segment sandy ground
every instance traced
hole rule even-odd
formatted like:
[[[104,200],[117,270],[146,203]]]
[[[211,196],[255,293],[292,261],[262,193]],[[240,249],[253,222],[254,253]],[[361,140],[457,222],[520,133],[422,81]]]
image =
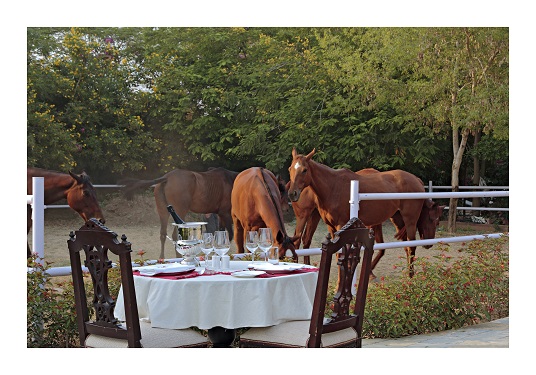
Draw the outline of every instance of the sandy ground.
[[[152,195],[147,194],[135,197],[134,201],[128,201],[120,196],[113,196],[105,200],[101,204],[106,220],[106,225],[120,236],[124,233],[132,244],[133,252],[133,258],[139,258],[137,252],[141,250],[145,252],[143,259],[158,259],[160,252],[160,240],[159,236],[160,226]],[[73,211],[69,209],[46,209],[45,214],[45,260],[55,266],[68,266],[69,262],[66,242],[71,231],[79,229],[83,224],[82,219]],[[385,276],[400,276],[401,268],[394,265],[405,265],[405,251],[401,248],[387,249],[385,255],[378,264],[374,272],[378,277]],[[473,234],[506,232],[509,228],[503,226],[499,228],[489,225],[472,225],[464,223],[458,223],[458,230],[456,235],[461,236]],[[311,247],[320,247],[328,232],[325,224],[321,222],[315,234]],[[394,228],[390,222],[385,222],[384,227],[384,237],[386,242],[394,241]],[[431,256],[439,254],[437,245],[429,249],[418,247],[416,252],[417,256]],[[286,215],[286,230],[291,236],[294,232],[295,222],[292,211]],[[177,256],[174,252],[172,243],[169,239],[166,243],[165,258],[173,258]],[[442,222],[436,235],[437,238],[450,236],[445,230],[446,224]],[[187,215],[186,221],[205,221],[201,215]],[[451,244],[449,254],[455,256],[460,254],[456,249],[460,248],[460,244]],[[237,252],[233,242],[231,253]],[[313,257],[312,262],[318,261],[320,257]],[[171,225],[168,225],[168,234],[171,234]],[[31,247],[31,230],[28,239]]]

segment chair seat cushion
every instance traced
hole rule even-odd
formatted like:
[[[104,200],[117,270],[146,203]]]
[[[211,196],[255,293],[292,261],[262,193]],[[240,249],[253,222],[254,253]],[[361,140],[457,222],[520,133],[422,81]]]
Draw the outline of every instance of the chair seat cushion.
[[[209,343],[208,338],[196,331],[191,329],[169,329],[155,328],[151,327],[150,323],[140,321],[141,337],[141,345],[145,348],[167,348],[190,347],[208,347]],[[126,340],[105,337],[98,335],[92,334],[87,336],[85,343],[85,347],[120,348],[125,348],[129,345]]]
[[[258,327],[252,328],[240,336],[240,346],[247,347],[307,347],[309,336],[310,319],[301,321],[294,321],[286,322],[270,327]],[[330,347],[355,347],[357,342],[357,333],[352,327],[346,329],[330,333],[326,333],[322,335],[321,347],[329,348]]]

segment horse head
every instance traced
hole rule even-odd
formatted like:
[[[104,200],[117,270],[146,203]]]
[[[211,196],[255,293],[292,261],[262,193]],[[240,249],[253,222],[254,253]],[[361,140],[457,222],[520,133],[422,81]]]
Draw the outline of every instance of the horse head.
[[[73,185],[66,191],[66,197],[68,205],[80,215],[85,222],[92,218],[98,219],[102,223],[106,223],[98,202],[95,189],[92,184],[88,175],[84,171],[80,176],[69,171],[69,175],[74,179]]]
[[[287,183],[279,176],[281,175],[277,175],[276,178],[278,183],[278,187],[280,194],[281,199],[280,200],[280,204],[283,212],[287,212],[289,210],[290,200],[289,202],[288,189],[289,183]]]
[[[288,191],[288,195],[291,201],[296,202],[299,198],[302,190],[311,184],[311,176],[308,172],[309,162],[312,158],[315,152],[314,148],[309,154],[305,156],[297,153],[296,149],[293,147],[292,154],[292,161],[289,168],[290,180],[290,186]]]
[[[427,199],[424,203],[421,212],[417,225],[417,226],[421,239],[434,239],[435,237],[436,231],[439,224],[442,213],[445,206],[441,206],[436,202],[432,201],[431,199]],[[433,245],[422,246],[427,249]]]
[[[276,240],[279,244],[279,258],[282,259],[286,256],[286,250],[291,250],[293,259],[298,259],[295,249],[294,243],[297,239],[301,237],[301,234],[293,237],[289,237],[286,233],[282,233],[279,229],[276,236]]]

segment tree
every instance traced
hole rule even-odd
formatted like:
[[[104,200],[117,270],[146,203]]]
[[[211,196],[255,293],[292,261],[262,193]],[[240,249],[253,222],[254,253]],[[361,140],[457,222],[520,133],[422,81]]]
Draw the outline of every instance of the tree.
[[[128,169],[142,169],[147,157],[159,149],[159,143],[144,124],[144,106],[147,101],[148,93],[140,89],[135,72],[137,67],[131,64],[106,29],[74,29],[28,29],[28,142],[31,146],[28,150],[28,163],[32,165],[65,170],[81,166],[90,173],[99,172],[101,176],[110,176]]]
[[[414,117],[423,120],[431,127],[448,127],[451,132],[453,158],[451,172],[452,191],[459,191],[459,172],[470,135],[476,135],[477,141],[480,132],[493,135],[500,139],[507,139],[508,115],[508,28],[435,28],[433,29],[419,29],[419,52],[415,61],[415,79],[409,82],[409,98],[414,101],[421,110],[422,115]],[[457,199],[451,198],[449,206],[448,230],[452,232],[456,231],[456,213]]]

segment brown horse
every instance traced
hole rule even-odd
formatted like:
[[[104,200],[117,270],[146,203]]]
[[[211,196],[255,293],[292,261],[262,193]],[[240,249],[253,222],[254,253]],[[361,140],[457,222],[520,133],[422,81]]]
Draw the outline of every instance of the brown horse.
[[[298,201],[292,203],[296,218],[296,226],[295,235],[302,233],[301,238],[299,236],[294,243],[295,247],[299,248],[301,240],[305,249],[309,248],[315,231],[321,218],[317,208],[317,198],[310,186],[303,189],[301,193]],[[441,206],[437,203],[428,198],[422,208],[417,224],[417,228],[421,239],[434,239],[438,225],[445,206]],[[399,210],[390,219],[397,230],[396,239],[404,239],[405,235],[405,225]],[[384,242],[382,225],[375,225],[371,227],[374,231],[376,244]],[[372,262],[371,272],[379,261],[384,255],[386,249],[380,249]],[[366,168],[355,173],[358,174],[365,174],[378,173],[380,172],[372,168]],[[309,258],[307,255],[304,262],[309,263]],[[429,248],[433,245],[427,245],[423,248]],[[287,183],[288,190],[290,183]]]
[[[164,259],[164,251],[167,234],[167,229],[170,216],[166,206],[172,205],[178,215],[184,220],[187,213],[191,212],[204,214],[211,213],[217,214],[220,220],[220,228],[228,230],[231,241],[233,237],[233,231],[231,215],[231,193],[234,181],[239,172],[230,171],[223,168],[212,168],[205,172],[196,172],[179,169],[171,171],[159,178],[152,180],[123,179],[117,183],[124,185],[123,192],[127,199],[131,199],[135,191],[155,185],[154,192],[157,212],[160,220],[160,231],[161,249],[160,258]],[[173,240],[177,239],[176,231],[173,230]]]
[[[296,258],[293,242],[296,238],[290,238],[285,231],[282,206],[286,205],[288,210],[288,201],[286,195],[281,193],[287,192],[283,181],[277,179],[273,173],[263,168],[253,167],[242,171],[236,178],[231,196],[232,208],[232,217],[236,233],[235,239],[238,253],[244,253],[244,239],[247,231],[255,231],[263,227],[271,228],[274,238],[275,244],[279,249],[279,256],[284,258],[286,250],[290,249]]]
[[[101,209],[98,202],[95,190],[88,175],[84,172],[78,175],[71,172],[67,173],[63,173],[37,168],[27,167],[27,194],[32,195],[33,184],[32,177],[44,177],[44,205],[50,205],[62,199],[67,199],[67,204],[81,216],[84,222],[92,218],[96,218],[103,223],[105,222]],[[32,223],[32,210],[31,205],[27,205],[27,233],[29,233]],[[28,245],[27,256],[31,257],[31,252]]]
[[[303,248],[306,249],[310,248],[313,236],[317,228],[319,222],[321,218],[317,208],[317,198],[312,188],[308,186],[302,190],[299,201],[291,202],[296,218],[296,226],[294,235],[301,234],[294,242],[296,248],[300,248],[300,242],[303,242]],[[365,174],[378,173],[380,172],[372,168],[366,168],[355,173],[358,174]],[[376,234],[377,229],[381,230],[381,226],[373,228]],[[286,185],[287,191],[290,187],[290,181]]]
[[[290,178],[289,198],[294,202],[298,200],[302,191],[305,187],[310,186],[317,197],[318,208],[320,215],[332,233],[340,228],[347,222],[350,215],[349,195],[351,180],[359,180],[359,193],[391,193],[424,192],[424,187],[421,180],[412,174],[401,170],[397,170],[360,175],[346,169],[336,170],[312,160],[315,150],[311,151],[307,156],[299,154],[293,148],[292,153],[292,161],[289,168]],[[364,201],[360,202],[359,217],[366,226],[371,227],[382,224],[385,220],[390,219],[398,210],[404,223],[404,240],[416,240],[417,225],[425,199],[393,199],[385,200]],[[414,276],[413,263],[415,255],[415,247],[405,247],[406,251],[410,276]],[[402,228],[398,228],[400,233]]]

